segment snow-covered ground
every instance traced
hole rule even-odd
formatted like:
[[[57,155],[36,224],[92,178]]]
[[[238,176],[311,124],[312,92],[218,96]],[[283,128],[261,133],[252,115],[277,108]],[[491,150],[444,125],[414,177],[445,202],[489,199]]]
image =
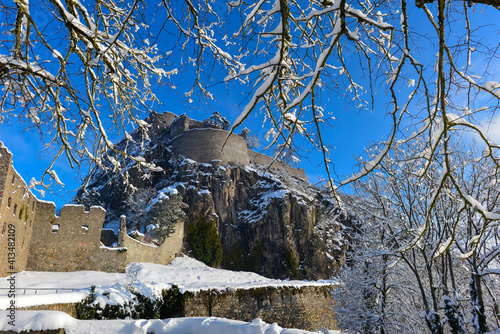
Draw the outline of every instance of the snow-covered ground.
[[[79,302],[89,294],[91,285],[96,286],[97,301],[101,304],[122,304],[132,297],[130,289],[149,297],[160,296],[163,289],[168,289],[174,284],[178,286],[181,291],[195,291],[213,289],[223,290],[227,288],[236,289],[242,288],[244,289],[267,286],[293,286],[330,285],[330,281],[293,281],[270,279],[252,272],[240,272],[211,268],[198,261],[188,257],[177,257],[168,266],[146,263],[132,263],[128,265],[126,273],[108,273],[93,271],[65,272],[22,272],[15,275],[16,297],[16,306],[21,307],[44,304],[67,303]],[[8,307],[10,300],[7,295],[9,284],[9,277],[0,278],[0,309],[4,310]],[[111,294],[102,295],[106,292]]]
[[[24,330],[42,330],[64,328],[67,334],[111,333],[132,334],[146,333],[165,334],[169,333],[174,334],[308,334],[313,332],[295,329],[284,329],[275,324],[267,324],[259,319],[254,319],[251,323],[246,322],[212,317],[188,318],[180,318],[160,320],[77,320],[64,313],[55,311],[17,311],[16,316],[15,328],[8,324],[9,319],[3,310],[0,314],[0,330],[6,329],[13,330],[18,332]],[[334,331],[330,331],[331,334],[340,334],[340,332]]]
[[[212,268],[189,257],[178,257],[167,266],[145,263],[133,263],[128,265],[126,273],[108,273],[93,271],[67,272],[22,272],[15,275],[16,296],[15,301],[17,307],[46,304],[78,302],[88,295],[92,285],[96,286],[97,301],[102,304],[122,304],[132,298],[131,289],[147,296],[158,296],[162,289],[169,289],[174,283],[183,291],[196,291],[210,289],[246,289],[267,286],[294,286],[329,285],[330,281],[293,281],[270,279],[251,272],[237,272]],[[55,311],[15,311],[15,327],[9,325],[8,311],[0,311],[0,330],[12,330],[17,331],[65,328],[67,334],[91,333],[161,333],[194,334],[303,334],[312,332],[295,329],[283,329],[275,324],[266,324],[257,318],[250,323],[213,317],[164,319],[162,320],[77,320],[64,313]],[[6,309],[10,302],[7,290],[10,286],[9,277],[0,278],[0,309]]]

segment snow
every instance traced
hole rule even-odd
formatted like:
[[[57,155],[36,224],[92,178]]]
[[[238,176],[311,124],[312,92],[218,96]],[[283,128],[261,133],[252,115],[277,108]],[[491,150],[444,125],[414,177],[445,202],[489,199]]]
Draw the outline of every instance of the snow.
[[[32,64],[27,64],[27,63],[10,56],[0,55],[0,64],[15,68],[20,68],[24,70],[28,69],[33,73],[38,75],[49,81],[56,82],[54,75],[42,68]]]
[[[445,242],[440,244],[439,247],[439,249],[437,253],[436,257],[442,255],[450,246],[454,239],[455,238],[449,237]]]
[[[90,286],[95,285],[96,302],[102,305],[109,304],[123,304],[133,298],[131,290],[150,297],[158,296],[162,289],[169,289],[174,283],[183,291],[196,291],[210,289],[224,290],[241,288],[246,289],[267,286],[291,286],[295,287],[331,285],[331,281],[292,281],[269,279],[254,273],[223,270],[209,267],[198,261],[188,257],[178,257],[167,266],[145,263],[132,263],[128,265],[126,273],[110,273],[91,271],[67,272],[22,272],[15,275],[17,291],[16,300],[16,308],[42,304],[73,303],[80,301],[90,293]],[[15,327],[9,325],[9,311],[0,311],[0,330],[8,329],[17,331],[30,330],[44,330],[62,328],[69,334],[90,333],[170,333],[227,334],[231,333],[256,334],[286,334],[313,333],[296,329],[284,329],[275,324],[266,324],[260,319],[254,319],[251,323],[212,317],[181,318],[158,320],[77,320],[63,312],[51,311],[15,311]],[[8,290],[0,290],[0,309],[7,309],[10,300],[7,296]],[[11,285],[7,278],[0,278],[0,289]],[[339,332],[329,331],[333,334]]]
[[[206,189],[202,189],[197,193],[201,195],[208,194],[206,195],[211,195],[211,192],[208,190]]]
[[[484,207],[482,207],[484,206],[471,196],[469,195],[464,195],[465,200],[475,209],[477,209],[486,219],[493,220],[499,220],[500,218],[500,214],[487,211]]]
[[[146,226],[146,232],[150,232],[151,231],[159,228],[161,226],[158,224],[150,224]]]
[[[147,296],[160,296],[162,289],[169,289],[173,284],[177,285],[182,292],[189,291],[193,292],[204,290],[246,289],[271,286],[276,287],[285,287],[319,286],[332,285],[331,281],[326,280],[316,281],[302,281],[270,279],[251,272],[237,272],[209,267],[194,259],[187,257],[177,257],[168,266],[146,263],[132,263],[127,266],[126,273],[109,273],[94,271],[60,272],[35,272],[25,271],[15,275],[17,292],[16,299],[16,307],[23,307],[35,305],[78,302],[88,295],[92,285],[96,286],[95,292],[98,299],[110,303],[117,303],[131,297],[128,288]],[[6,309],[10,303],[7,297],[8,290],[2,289],[10,286],[7,277],[0,279],[0,309]],[[103,294],[110,292],[108,296]]]
[[[45,330],[63,328],[67,334],[108,333],[165,333],[188,334],[297,334],[302,334],[313,333],[308,331],[295,329],[284,329],[275,324],[268,324],[259,319],[254,319],[251,323],[234,320],[225,319],[213,317],[183,318],[146,320],[77,320],[73,318],[65,313],[56,311],[16,311],[16,320],[14,328],[8,324],[7,312],[0,312],[0,329],[8,329],[17,331],[30,330]],[[332,334],[339,332],[331,331]]]
[[[175,187],[179,184],[174,184],[174,185],[166,187],[159,191],[157,195],[150,203],[146,209],[146,211],[150,211],[156,203],[161,202],[166,199],[169,199],[169,195],[172,196],[180,193],[178,191]]]

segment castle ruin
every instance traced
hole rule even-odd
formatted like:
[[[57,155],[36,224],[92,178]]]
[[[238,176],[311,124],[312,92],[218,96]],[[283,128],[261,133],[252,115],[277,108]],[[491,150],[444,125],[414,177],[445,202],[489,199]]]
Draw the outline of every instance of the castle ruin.
[[[202,163],[208,163],[214,160],[219,160],[222,164],[235,163],[243,165],[257,164],[269,166],[272,171],[283,171],[287,173],[301,178],[307,181],[307,177],[304,170],[300,168],[295,168],[288,165],[267,155],[255,151],[249,148],[245,139],[241,136],[233,133],[228,138],[228,124],[225,126],[211,120],[210,118],[202,122],[191,119],[184,114],[180,116],[167,112],[160,114],[152,112],[149,118],[149,122],[151,125],[151,132],[155,134],[167,132],[170,138],[170,143],[175,153],[181,154],[187,158]]]
[[[95,270],[111,272],[124,272],[127,264],[131,262],[149,262],[167,265],[182,249],[184,234],[183,222],[179,222],[175,232],[169,236],[161,246],[146,244],[129,237],[126,232],[125,220],[122,216],[117,247],[106,247],[100,242],[106,212],[102,207],[92,206],[88,212],[83,205],[65,205],[57,217],[55,203],[37,199],[12,164],[12,153],[0,142],[0,246],[0,273],[2,277],[25,270],[34,271],[62,271]],[[178,116],[168,112],[158,114],[153,112],[148,119],[152,136],[165,132],[169,137],[173,151],[198,162],[205,163],[216,160],[223,164],[234,163],[245,165],[254,164],[269,165],[271,170],[281,170],[307,180],[304,170],[293,168],[270,157],[249,149],[243,136],[232,134],[228,137],[228,124],[222,124],[208,120],[201,122],[193,120],[184,115]]]

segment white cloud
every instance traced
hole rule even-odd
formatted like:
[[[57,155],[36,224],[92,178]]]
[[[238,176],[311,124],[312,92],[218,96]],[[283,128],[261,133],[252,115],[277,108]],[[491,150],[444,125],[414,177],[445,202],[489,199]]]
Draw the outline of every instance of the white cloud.
[[[497,115],[492,119],[483,120],[481,123],[482,128],[484,129],[484,133],[489,140],[497,144],[500,144],[500,115]]]

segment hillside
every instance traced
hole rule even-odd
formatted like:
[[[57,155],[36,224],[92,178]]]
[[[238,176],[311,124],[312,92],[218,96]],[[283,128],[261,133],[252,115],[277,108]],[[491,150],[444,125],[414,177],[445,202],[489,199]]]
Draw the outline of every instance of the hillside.
[[[137,133],[117,144],[117,150],[126,152],[135,157],[135,161],[120,155],[112,156],[106,166],[111,171],[117,162],[127,166],[126,171],[117,176],[102,169],[91,175],[87,191],[78,195],[78,201],[86,205],[101,205],[107,210],[105,228],[115,232],[103,232],[103,242],[110,246],[116,241],[120,215],[126,215],[128,233],[141,241],[159,245],[168,241],[168,236],[183,222],[185,235],[189,234],[196,222],[214,223],[222,245],[222,257],[219,266],[226,269],[252,271],[274,279],[287,277],[313,279],[328,278],[343,263],[347,247],[345,242],[352,222],[340,212],[327,195],[299,176],[301,172],[276,161],[272,166],[245,162],[247,158],[239,150],[237,162],[232,162],[232,150],[218,154],[222,145],[204,149],[201,155],[199,145],[204,145],[212,133],[216,134],[213,145],[226,138],[229,133],[211,119],[200,122],[187,119],[183,116],[166,120],[156,113],[146,120],[151,126],[150,139],[142,143]],[[184,240],[184,252],[193,256],[194,247]],[[201,133],[205,136],[203,142],[196,138],[190,142],[186,140]],[[251,156],[258,155],[259,159],[272,159],[249,150]],[[236,144],[245,143],[242,137],[231,139]],[[211,150],[217,155],[212,161],[206,153]],[[154,168],[145,167],[143,161],[154,163]],[[195,157],[202,161],[195,161],[186,157]],[[179,122],[185,127],[179,131]]]

